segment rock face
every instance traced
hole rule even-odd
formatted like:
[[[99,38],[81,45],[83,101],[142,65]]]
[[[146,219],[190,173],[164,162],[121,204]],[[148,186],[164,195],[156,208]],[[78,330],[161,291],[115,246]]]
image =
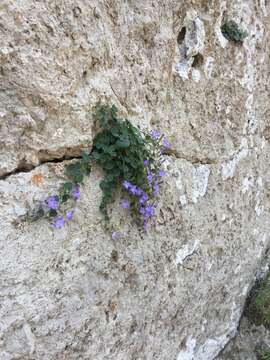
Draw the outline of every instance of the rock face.
[[[258,360],[258,350],[268,348],[270,341],[270,335],[268,330],[263,326],[256,326],[251,324],[246,317],[243,317],[236,338],[231,342],[228,345],[217,358],[217,360]],[[267,359],[267,357],[264,358]]]
[[[0,104],[0,194],[1,208],[0,235],[1,257],[0,357],[4,360],[19,359],[110,359],[213,360],[236,332],[247,293],[269,245],[270,126],[269,119],[269,22],[270,4],[265,0],[185,0],[181,1],[49,0],[40,1],[0,0],[0,73],[1,81]],[[111,215],[111,228],[124,234],[114,241],[104,227],[99,209],[101,173],[95,168],[83,190],[75,220],[68,227],[55,231],[45,220],[32,224],[23,223],[20,218],[26,213],[28,205],[54,191],[63,180],[63,168],[66,160],[80,154],[82,148],[90,147],[94,134],[92,110],[98,101],[117,105],[122,115],[143,128],[156,128],[165,133],[173,145],[172,153],[166,161],[168,175],[161,197],[156,226],[146,234],[142,233],[122,211],[116,202]],[[242,44],[226,41],[219,27],[227,18],[235,21],[249,34]]]

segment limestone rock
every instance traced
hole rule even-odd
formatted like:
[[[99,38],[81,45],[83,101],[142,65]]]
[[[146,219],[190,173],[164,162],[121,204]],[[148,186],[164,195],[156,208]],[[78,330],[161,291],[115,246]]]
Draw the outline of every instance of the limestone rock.
[[[2,0],[0,4],[0,177],[0,235],[1,257],[0,358],[4,360],[19,359],[94,359],[141,360],[145,359],[212,360],[235,334],[248,291],[269,245],[270,224],[269,219],[270,150],[269,121],[269,2],[248,0],[182,0],[136,0],[126,1],[104,0],[50,0],[38,1]],[[121,113],[142,128],[156,128],[166,134],[172,144],[172,151],[166,162],[168,173],[160,201],[156,226],[146,234],[142,233],[122,211],[117,201],[111,210],[111,233],[105,229],[98,209],[101,195],[99,188],[101,175],[98,169],[94,169],[83,190],[74,221],[62,230],[55,231],[45,220],[32,224],[22,222],[22,218],[33,202],[55,191],[64,178],[63,169],[66,160],[80,154],[82,148],[90,148],[95,131],[91,111],[98,101],[115,104]],[[237,21],[248,34],[242,46],[227,41],[219,30],[225,17]],[[112,230],[121,232],[122,236],[114,241],[111,236]]]

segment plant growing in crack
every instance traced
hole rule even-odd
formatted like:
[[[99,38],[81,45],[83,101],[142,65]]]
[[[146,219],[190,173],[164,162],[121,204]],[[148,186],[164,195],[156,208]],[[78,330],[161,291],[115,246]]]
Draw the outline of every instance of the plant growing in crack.
[[[27,219],[31,221],[36,221],[44,217],[48,218],[52,223],[55,228],[60,228],[73,219],[77,200],[79,200],[81,194],[80,187],[83,183],[84,177],[90,175],[91,167],[90,156],[84,151],[81,159],[72,164],[68,164],[65,168],[65,174],[68,180],[60,186],[57,194],[51,195],[44,200],[38,203],[36,207],[27,214]]]
[[[248,300],[247,305],[245,311],[246,311],[246,315],[251,322],[258,326],[262,325],[268,329],[270,329],[270,273],[264,280],[259,281],[253,289]]]
[[[164,160],[164,154],[170,146],[169,142],[157,131],[153,130],[149,133],[141,131],[128,120],[119,118],[115,106],[98,105],[94,117],[98,130],[93,142],[93,147],[91,153],[84,152],[81,159],[66,166],[65,171],[67,180],[60,188],[57,195],[49,196],[28,214],[31,220],[37,220],[43,217],[49,218],[55,228],[61,228],[68,222],[72,220],[77,200],[80,198],[80,187],[83,183],[85,177],[90,175],[93,162],[102,168],[104,175],[100,185],[102,192],[102,199],[99,210],[104,214],[106,220],[109,221],[108,206],[113,200],[116,190],[120,185],[125,196],[122,200],[122,207],[129,210],[146,229],[155,217],[155,210],[157,206],[157,198],[162,179],[166,175],[161,166]]]
[[[270,360],[270,348],[267,346],[263,344],[262,345],[258,345],[255,350],[256,352],[256,353],[258,360]]]

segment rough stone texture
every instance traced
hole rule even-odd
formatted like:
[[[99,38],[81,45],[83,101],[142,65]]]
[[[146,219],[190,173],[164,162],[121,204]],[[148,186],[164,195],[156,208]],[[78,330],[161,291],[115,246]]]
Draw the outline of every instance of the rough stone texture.
[[[245,316],[241,321],[237,336],[233,341],[229,343],[220,356],[218,356],[216,360],[257,360],[258,358],[256,354],[256,348],[262,346],[266,347],[270,347],[270,335],[268,330],[263,326],[256,326],[251,324]]]
[[[140,360],[145,359],[212,360],[235,334],[246,296],[269,243],[270,126],[269,121],[269,2],[262,0],[188,0],[184,1],[162,0],[97,1],[73,0],[0,0],[0,73],[1,81],[0,104],[0,174],[5,177],[0,182],[1,215],[0,229],[1,263],[0,351],[2,360],[21,359],[95,359]],[[44,161],[69,158],[79,154],[83,147],[90,146],[94,133],[91,111],[99,100],[116,104],[123,115],[144,128],[156,127],[165,133],[173,144],[173,150],[166,163],[169,173],[162,193],[156,227],[147,234],[140,232],[116,203],[112,210],[111,230],[121,231],[123,235],[115,242],[104,228],[98,208],[101,195],[99,190],[100,172],[95,168],[85,186],[74,222],[62,230],[54,231],[46,221],[30,224],[20,222],[29,204],[55,190],[63,178],[63,162],[38,165]],[[243,46],[228,42],[220,32],[221,21],[226,17],[237,21],[248,34]]]
[[[215,360],[258,360],[258,349],[266,348],[270,348],[270,334],[269,330],[262,325],[258,326],[254,324],[254,319],[255,317],[250,308],[249,310],[249,304],[252,298],[258,289],[258,283],[260,282],[256,281],[248,296],[241,320],[239,324],[238,330],[236,335],[226,346],[221,352]],[[262,266],[256,275],[256,279],[260,281],[266,278],[269,272],[269,254],[266,254],[265,258],[262,261]]]

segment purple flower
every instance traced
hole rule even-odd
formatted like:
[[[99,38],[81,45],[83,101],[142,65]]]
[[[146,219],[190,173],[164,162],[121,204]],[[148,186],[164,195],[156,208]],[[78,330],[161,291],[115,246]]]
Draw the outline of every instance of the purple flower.
[[[126,234],[118,231],[114,231],[111,236],[113,240],[116,240],[122,237],[127,236]]]
[[[66,213],[66,217],[68,221],[71,221],[73,219],[74,211],[76,210],[73,209],[71,210]]]
[[[58,201],[58,197],[56,196],[51,196],[46,199],[46,203],[49,209],[57,210],[59,204]]]
[[[147,168],[149,165],[149,160],[144,160],[144,164]]]
[[[113,240],[117,240],[120,236],[120,233],[115,231],[112,233],[112,238]]]
[[[127,190],[133,195],[137,196],[141,196],[143,193],[142,189],[141,189],[138,187],[127,181],[124,181],[123,183],[123,187]]]
[[[80,198],[80,189],[79,185],[77,185],[73,187],[72,192],[73,197],[77,200]]]
[[[143,215],[144,219],[144,221],[149,221],[147,220],[154,216],[155,216],[155,205],[153,204],[149,204],[144,207],[141,207],[140,210],[139,209],[141,215]]]
[[[139,201],[140,204],[144,204],[148,199],[148,195],[145,193],[144,192]]]
[[[145,208],[143,207],[141,207],[139,211],[141,215],[143,215],[144,217],[145,213]]]
[[[58,229],[63,227],[65,224],[65,220],[63,216],[56,216],[55,218],[54,216],[53,223],[53,227],[58,228]]]
[[[141,215],[143,215],[144,219],[144,221],[146,221],[150,218],[154,216],[155,216],[155,205],[153,204],[149,204],[144,207],[141,207],[140,210],[139,209]]]
[[[171,146],[169,142],[165,137],[162,141],[162,144],[165,149],[169,149]]]
[[[129,181],[126,180],[122,182],[124,183],[122,184],[125,189],[128,190],[133,186]]]
[[[157,196],[159,191],[159,184],[156,182],[154,185],[154,193],[153,191],[154,196]]]
[[[166,176],[166,172],[162,170],[161,170],[158,172],[158,176],[161,177],[162,177]]]
[[[132,195],[137,195],[137,191],[138,191],[137,187],[135,185],[131,185],[130,189],[129,190]]]
[[[159,139],[161,135],[159,131],[155,130],[151,130],[150,135],[154,140],[158,140]]]
[[[144,215],[146,219],[153,217],[155,214],[155,205],[153,204],[150,204],[146,205],[145,209],[145,213]]]
[[[143,195],[143,190],[141,188],[137,188],[135,194],[136,196],[140,196]]]
[[[144,227],[144,230],[147,231],[149,227],[149,223],[145,220],[143,223]]]
[[[122,208],[127,209],[129,208],[130,204],[129,200],[125,199],[122,201]]]
[[[151,172],[149,172],[147,176],[147,177],[149,184],[151,184],[153,180],[153,173]]]

